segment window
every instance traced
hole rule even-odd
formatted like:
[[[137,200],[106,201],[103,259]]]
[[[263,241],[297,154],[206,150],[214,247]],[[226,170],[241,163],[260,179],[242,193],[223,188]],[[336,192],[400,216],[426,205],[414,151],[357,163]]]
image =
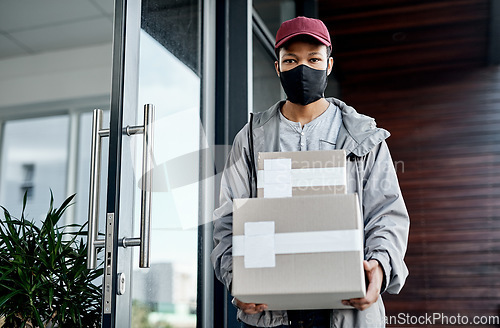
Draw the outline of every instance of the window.
[[[22,209],[22,201],[24,193],[28,192],[28,213],[34,218],[42,218],[47,211],[50,198],[50,189],[53,192],[56,204],[60,204],[66,196],[66,176],[68,160],[68,137],[69,117],[63,115],[48,117],[8,121],[4,124],[0,181],[0,204],[8,209],[13,216],[19,216]]]

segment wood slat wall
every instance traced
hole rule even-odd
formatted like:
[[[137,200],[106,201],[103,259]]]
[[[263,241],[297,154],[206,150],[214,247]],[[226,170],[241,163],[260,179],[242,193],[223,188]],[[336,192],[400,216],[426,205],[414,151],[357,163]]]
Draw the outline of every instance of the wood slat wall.
[[[387,140],[397,167],[400,183],[410,215],[411,223],[408,251],[406,257],[410,275],[404,288],[400,295],[384,295],[388,317],[402,314],[419,315],[441,313],[451,316],[462,315],[473,321],[473,316],[500,316],[500,68],[485,68],[468,72],[440,74],[409,80],[412,83],[370,83],[363,85],[349,84],[341,87],[343,100],[354,107],[360,112],[376,118],[377,124],[389,130],[393,135]],[[433,325],[418,325],[418,327],[444,327],[439,320]],[[500,327],[499,323],[480,327]],[[390,327],[407,327],[401,323]]]
[[[364,80],[398,78],[402,75],[417,72],[450,69],[478,68],[486,64],[488,45],[491,0],[335,0],[318,0],[319,18],[323,20],[329,29],[332,38],[335,63],[335,75],[343,84],[354,83]]]

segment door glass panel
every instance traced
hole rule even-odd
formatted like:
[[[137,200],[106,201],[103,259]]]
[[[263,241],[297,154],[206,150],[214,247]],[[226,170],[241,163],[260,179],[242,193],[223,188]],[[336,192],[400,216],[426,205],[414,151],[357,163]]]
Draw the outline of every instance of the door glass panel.
[[[269,31],[272,35],[274,37],[282,22],[295,17],[296,8],[294,0],[279,0],[275,1],[263,0],[253,0],[252,3],[253,7],[259,15],[262,20],[265,24]]]
[[[55,204],[61,204],[66,195],[66,177],[68,157],[68,135],[69,119],[66,115],[41,118],[9,121],[4,124],[0,184],[0,204],[8,209],[11,214],[17,217],[21,214],[23,196],[26,191],[28,195],[28,202],[27,211],[28,217],[38,220],[44,218],[48,210],[50,197],[50,189],[53,193]]]
[[[275,58],[268,53],[258,38],[253,34],[253,112],[259,112],[264,111],[281,99],[285,99],[286,96],[281,87],[280,80],[276,73],[274,65]],[[252,3],[254,9],[260,17],[265,26],[274,40],[277,31],[282,21],[295,17],[295,1],[291,0],[267,1],[269,0],[253,0]]]
[[[274,67],[274,58],[271,57],[265,49],[262,44],[254,34],[253,39],[253,112],[259,112],[264,111],[281,99],[283,99],[281,85]]]
[[[164,327],[181,328],[196,327],[197,267],[198,252],[197,248],[199,201],[199,153],[200,145],[204,148],[203,128],[200,122],[200,1],[184,1],[180,4],[174,1],[143,1],[140,40],[138,116],[142,117],[143,104],[155,104],[154,145],[153,191],[152,200],[151,269],[137,269],[138,248],[134,252],[132,295],[132,327]],[[136,180],[134,234],[139,235],[140,195],[141,159],[139,155],[133,162]],[[136,150],[130,153],[142,154],[140,137],[134,143]]]

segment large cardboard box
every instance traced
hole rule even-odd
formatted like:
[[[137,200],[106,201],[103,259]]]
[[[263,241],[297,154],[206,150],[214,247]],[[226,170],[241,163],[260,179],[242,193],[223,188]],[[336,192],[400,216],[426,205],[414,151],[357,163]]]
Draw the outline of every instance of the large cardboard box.
[[[363,267],[363,226],[356,194],[335,194],[282,198],[273,198],[233,199],[233,270],[232,295],[243,302],[268,304],[269,310],[320,309],[330,309],[349,308],[341,304],[341,300],[365,296],[365,279]]]
[[[344,150],[325,150],[323,151],[273,152],[259,152],[258,157],[258,173],[257,181],[258,183],[257,198],[276,198],[318,194],[337,194],[346,192],[346,155]]]

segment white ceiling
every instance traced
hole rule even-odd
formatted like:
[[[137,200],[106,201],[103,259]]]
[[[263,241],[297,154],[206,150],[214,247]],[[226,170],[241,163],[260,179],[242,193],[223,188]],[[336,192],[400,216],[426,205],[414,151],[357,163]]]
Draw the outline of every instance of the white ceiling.
[[[114,0],[0,0],[0,59],[63,49],[80,47],[102,43],[111,42],[113,26],[113,12]]]

